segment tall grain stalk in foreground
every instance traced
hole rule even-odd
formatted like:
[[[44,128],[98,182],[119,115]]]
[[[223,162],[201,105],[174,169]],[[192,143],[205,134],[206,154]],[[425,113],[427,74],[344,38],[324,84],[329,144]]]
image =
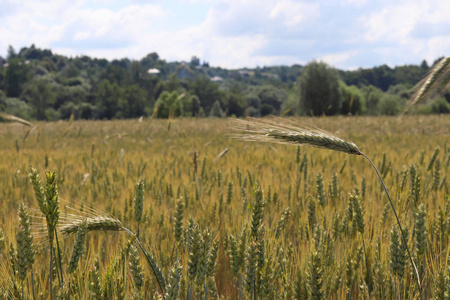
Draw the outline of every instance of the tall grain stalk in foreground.
[[[402,113],[402,115],[405,113],[413,106],[424,99],[435,90],[439,89],[439,85],[442,87],[441,91],[443,92],[450,87],[450,76],[448,76],[450,73],[450,57],[446,57],[439,61],[430,71],[416,86],[417,90],[412,96],[408,104]]]
[[[309,146],[343,152],[349,154],[362,156],[368,161],[375,171],[380,181],[389,200],[398,224],[404,244],[407,245],[407,241],[405,240],[405,236],[392,200],[380,173],[372,161],[360,150],[356,144],[350,141],[343,139],[314,127],[303,124],[296,124],[284,119],[274,117],[270,117],[265,119],[258,119],[250,118],[246,120],[236,120],[234,129],[235,133],[230,136],[246,141],[256,141],[305,146]],[[417,280],[420,291],[421,289],[421,283],[417,269],[408,247],[406,247],[407,252]]]
[[[53,284],[52,280],[53,264],[53,257],[57,263],[56,268],[60,286],[63,282],[60,250],[56,228],[59,218],[60,213],[59,208],[60,204],[57,185],[56,176],[55,172],[46,172],[46,185],[44,189],[40,180],[40,176],[35,168],[31,168],[29,175],[30,180],[32,184],[37,202],[40,210],[45,217],[47,225],[48,237],[50,253],[50,273],[49,277],[50,281],[50,299],[53,299]],[[54,243],[55,237],[58,253],[58,257],[56,257],[56,253],[54,253]]]

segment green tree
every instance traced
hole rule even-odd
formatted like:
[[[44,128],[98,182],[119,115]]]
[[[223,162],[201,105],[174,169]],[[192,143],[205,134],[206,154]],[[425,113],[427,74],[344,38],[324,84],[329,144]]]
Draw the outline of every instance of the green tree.
[[[0,90],[0,112],[2,112],[6,110],[7,103],[6,102],[6,96],[2,90]]]
[[[430,113],[437,114],[446,114],[450,113],[450,103],[446,101],[446,99],[442,97],[429,102],[425,105],[421,106],[418,110],[421,114],[432,114]]]
[[[205,111],[210,111],[213,105],[213,103],[221,98],[221,92],[217,83],[213,83],[208,76],[198,76],[189,82],[188,88],[191,94],[196,95],[199,99],[201,105]]]
[[[94,95],[96,99],[96,105],[99,109],[99,117],[102,118],[110,119],[114,118],[119,111],[119,109],[124,100],[123,99],[123,91],[117,83],[112,83],[105,79],[100,82],[97,90]]]
[[[4,68],[0,65],[0,86],[0,90],[5,90],[5,80],[6,68]],[[0,64],[3,62],[1,62],[1,58],[0,56]]]
[[[12,59],[8,60],[8,65],[5,76],[5,83],[6,93],[8,97],[19,97],[22,91],[23,86],[27,79],[27,67],[22,61],[17,58]]]
[[[197,96],[195,95],[191,95],[191,96],[183,98],[183,110],[184,116],[189,117],[193,116],[195,117],[199,116],[200,110],[200,102]]]
[[[192,106],[191,110],[192,114],[192,116],[199,116],[200,111],[201,107],[201,104],[199,99],[198,96],[194,95],[192,96],[191,97],[191,101],[190,101]]]
[[[54,110],[51,106],[56,100],[56,96],[50,87],[50,83],[42,78],[37,78],[29,83],[21,95],[21,99],[28,103],[32,106],[32,117],[33,117],[39,120],[53,120],[57,117]]]
[[[190,63],[191,67],[195,67],[194,68],[200,65],[200,60],[197,56],[193,56],[191,57],[191,61]]]
[[[170,93],[168,91],[164,91],[159,97],[155,104],[154,110],[152,115],[157,118],[165,118],[178,117],[183,115],[183,102],[184,94],[179,95],[178,92],[174,91]]]
[[[282,89],[277,88],[271,85],[265,85],[258,89],[258,93],[257,94],[260,100],[261,106],[267,107],[271,106],[272,108],[268,110],[272,110],[271,114],[279,114],[281,107],[282,103],[286,100],[288,96],[286,92]],[[260,114],[265,115],[262,110]]]
[[[224,96],[224,105],[227,116],[235,116],[239,117],[244,116],[246,105],[247,104],[241,88],[237,83],[232,83],[229,87]]]
[[[17,54],[14,48],[10,45],[8,46],[7,55],[7,59],[8,61],[17,57]]]
[[[342,96],[342,101],[341,114],[345,115],[349,114],[354,115],[363,113],[365,109],[365,100],[363,95],[359,89],[355,86],[348,86],[343,82],[341,80],[340,85]]]
[[[210,112],[209,116],[212,117],[223,117],[224,114],[219,101],[217,100],[216,100],[213,105]]]
[[[412,96],[413,92],[412,90],[408,88],[405,84],[396,84],[398,85],[394,85],[390,86],[387,92],[388,93],[397,95],[401,97],[401,98],[408,99]]]
[[[378,115],[379,113],[379,109],[378,105],[383,95],[383,91],[380,89],[372,85],[368,85],[370,86],[362,86],[361,90],[366,100],[366,110],[367,114],[372,115]]]
[[[146,91],[141,88],[137,84],[129,86],[124,88],[124,97],[127,102],[127,108],[125,117],[130,118],[134,118],[142,116],[147,103],[147,95]]]
[[[388,94],[384,94],[381,98],[379,103],[378,105],[380,113],[380,114],[385,115],[395,115],[399,114],[404,104],[404,100],[400,97],[396,95]]]
[[[305,67],[302,74],[299,79],[300,97],[300,104],[304,113],[306,114],[319,115],[334,115],[339,113],[341,105],[341,93],[340,95],[338,76],[336,70],[332,68],[324,62],[319,62],[313,61]]]
[[[6,98],[6,108],[5,113],[25,119],[30,119],[31,109],[31,108],[26,102],[21,100],[18,98]]]

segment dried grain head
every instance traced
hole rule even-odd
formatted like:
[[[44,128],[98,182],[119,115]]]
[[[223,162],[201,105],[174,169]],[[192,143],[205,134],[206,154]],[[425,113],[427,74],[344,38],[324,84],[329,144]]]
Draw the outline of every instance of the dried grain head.
[[[305,124],[299,123],[297,124],[282,118],[272,117],[260,119],[250,118],[243,120],[235,120],[234,133],[232,137],[246,141],[255,141],[268,142],[282,144],[290,144],[304,146],[302,145],[333,150],[347,153],[360,155],[361,151],[354,143],[338,137],[332,134]]]
[[[63,234],[68,235],[74,234],[78,232],[78,229],[82,226],[83,222],[86,222],[86,232],[95,231],[118,231],[125,230],[120,220],[111,217],[103,216],[93,217],[86,218],[82,220],[75,220],[74,222],[66,224],[59,229]]]
[[[439,61],[421,81],[416,85],[417,90],[411,97],[410,101],[402,113],[402,115],[407,112],[410,108],[419,102],[423,101],[426,97],[436,90],[441,90],[441,92],[445,92],[450,87],[448,74],[450,73],[450,57],[446,57]]]

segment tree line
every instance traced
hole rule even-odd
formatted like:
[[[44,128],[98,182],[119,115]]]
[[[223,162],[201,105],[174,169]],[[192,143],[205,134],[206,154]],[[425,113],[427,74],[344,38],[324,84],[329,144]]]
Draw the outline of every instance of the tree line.
[[[156,53],[150,53],[139,60],[122,59],[110,61],[86,56],[68,57],[56,54],[48,49],[40,49],[33,45],[17,50],[10,46],[6,58],[0,57],[0,111],[23,118],[40,120],[79,119],[112,119],[151,116],[157,118],[182,117],[201,117],[287,115],[377,115],[381,114],[392,115],[398,114],[414,92],[413,86],[431,69],[424,60],[420,65],[399,66],[394,68],[385,65],[373,68],[350,71],[338,70],[322,62],[313,61],[305,65],[260,67],[251,69],[230,70],[212,66],[195,56],[188,62],[166,62]],[[425,105],[417,107],[411,113],[450,113],[450,93],[436,95]]]

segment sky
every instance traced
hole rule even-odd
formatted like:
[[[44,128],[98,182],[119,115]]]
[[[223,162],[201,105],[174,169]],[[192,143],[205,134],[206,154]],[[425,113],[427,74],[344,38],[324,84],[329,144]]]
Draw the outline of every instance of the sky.
[[[215,0],[134,0],[126,1],[104,0],[0,0],[0,55],[5,58],[9,44],[18,51],[33,44],[39,48],[51,49],[55,53],[70,56],[88,55],[92,57],[112,59],[128,58],[139,59],[154,51],[167,61],[189,61],[193,55],[215,67],[232,68],[299,64],[304,65],[313,60],[320,60],[338,68],[347,70],[372,67],[385,64],[392,66],[410,64],[420,64],[425,58],[430,65],[437,58],[450,55],[450,0],[444,0]]]

